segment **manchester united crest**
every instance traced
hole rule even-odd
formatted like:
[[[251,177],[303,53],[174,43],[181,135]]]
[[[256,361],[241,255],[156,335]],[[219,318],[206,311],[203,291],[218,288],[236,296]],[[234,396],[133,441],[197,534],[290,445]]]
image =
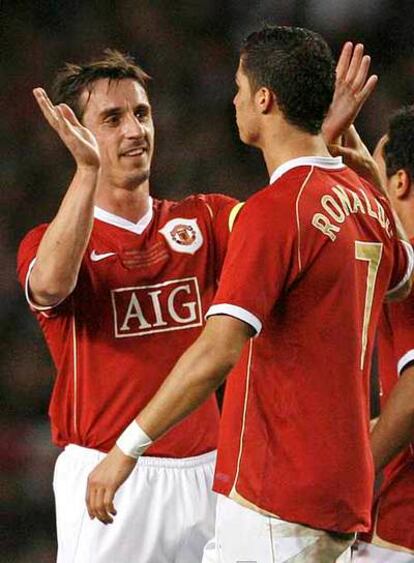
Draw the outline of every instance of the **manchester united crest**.
[[[168,221],[160,231],[160,232],[165,238],[172,250],[184,253],[193,254],[202,246],[203,240],[201,231],[197,223],[197,219],[176,218]]]

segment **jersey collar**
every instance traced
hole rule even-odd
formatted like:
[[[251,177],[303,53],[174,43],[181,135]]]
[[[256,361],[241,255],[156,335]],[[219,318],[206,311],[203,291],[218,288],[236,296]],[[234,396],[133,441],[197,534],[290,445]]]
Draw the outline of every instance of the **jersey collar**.
[[[311,156],[306,157],[300,157],[288,161],[279,166],[272,174],[270,178],[270,184],[272,184],[284,174],[291,169],[301,166],[314,166],[331,170],[336,169],[340,169],[344,167],[342,157],[333,157]]]
[[[104,222],[118,227],[132,232],[136,234],[142,234],[151,221],[153,216],[153,201],[151,197],[149,197],[149,206],[148,210],[142,218],[136,223],[134,223],[124,218],[114,214],[96,206],[94,208],[94,217]]]

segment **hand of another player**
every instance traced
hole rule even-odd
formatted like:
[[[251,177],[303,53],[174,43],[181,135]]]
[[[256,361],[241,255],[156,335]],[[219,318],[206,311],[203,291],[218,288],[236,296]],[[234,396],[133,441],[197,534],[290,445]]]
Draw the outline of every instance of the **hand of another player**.
[[[46,93],[42,88],[34,88],[33,93],[35,98],[44,116],[52,128],[57,132],[59,136],[71,153],[79,167],[89,167],[100,168],[100,154],[97,140],[90,130],[83,126],[79,121],[71,108],[65,104],[53,105]]]
[[[357,174],[370,182],[378,188],[383,195],[386,195],[385,189],[383,185],[379,167],[358,134],[354,126],[351,126],[342,137],[342,145],[336,144],[332,144],[328,146],[330,153],[334,156],[341,156],[347,166],[354,170]]]
[[[115,445],[107,455],[88,476],[86,502],[89,515],[91,519],[98,518],[102,523],[107,524],[112,523],[116,512],[113,502],[115,494],[119,488],[128,477],[136,465],[136,460],[126,455]]]
[[[336,68],[336,80],[333,100],[323,124],[322,131],[327,144],[333,143],[351,126],[366,100],[374,90],[378,80],[377,75],[372,75],[368,77],[368,73],[371,61],[370,57],[364,54],[364,45],[358,44],[354,47],[353,43],[347,41],[342,49]]]

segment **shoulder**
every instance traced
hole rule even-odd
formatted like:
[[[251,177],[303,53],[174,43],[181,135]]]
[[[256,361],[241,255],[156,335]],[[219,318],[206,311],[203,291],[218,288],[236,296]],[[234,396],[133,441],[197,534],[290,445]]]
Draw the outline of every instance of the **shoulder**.
[[[202,217],[205,216],[213,220],[224,210],[231,209],[238,204],[238,200],[232,197],[222,194],[195,194],[178,201],[160,200],[154,200],[154,210],[162,215],[169,214],[176,216],[183,214],[187,215],[188,213]]]

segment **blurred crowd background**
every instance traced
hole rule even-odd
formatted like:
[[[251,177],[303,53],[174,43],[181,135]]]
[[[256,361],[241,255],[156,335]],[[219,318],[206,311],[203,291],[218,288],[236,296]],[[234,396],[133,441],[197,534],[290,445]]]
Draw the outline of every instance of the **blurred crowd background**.
[[[83,62],[100,54],[105,47],[114,47],[133,55],[152,77],[151,93],[156,129],[156,146],[151,183],[153,196],[178,199],[194,192],[224,192],[244,198],[266,183],[267,177],[260,155],[240,143],[235,126],[232,99],[235,93],[234,80],[240,42],[245,35],[265,22],[308,27],[322,33],[337,56],[345,39],[364,43],[373,60],[372,70],[380,76],[379,86],[358,119],[358,127],[370,149],[384,130],[390,113],[401,105],[414,102],[414,5],[412,0],[260,0],[84,0],[14,1],[0,0],[1,111],[0,128],[1,157],[0,162],[0,251],[1,255],[0,298],[1,337],[0,438],[0,563],[49,563],[55,559],[55,535],[52,489],[53,462],[59,451],[50,444],[47,407],[54,376],[54,370],[35,320],[29,312],[15,278],[15,256],[20,239],[30,228],[53,217],[73,172],[73,162],[61,143],[43,119],[31,94],[32,88],[41,85],[47,89],[64,61]]]

